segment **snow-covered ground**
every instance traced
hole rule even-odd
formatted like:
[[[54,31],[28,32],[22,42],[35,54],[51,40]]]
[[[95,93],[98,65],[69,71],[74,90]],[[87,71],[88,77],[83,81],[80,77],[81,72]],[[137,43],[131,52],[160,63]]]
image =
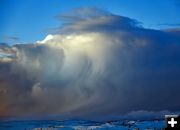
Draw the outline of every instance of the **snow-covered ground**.
[[[165,122],[161,120],[147,121],[118,121],[100,122],[89,121],[77,120],[60,121],[56,120],[34,120],[29,121],[0,121],[0,130],[108,130],[106,129],[111,130],[160,130],[164,128],[165,124]]]

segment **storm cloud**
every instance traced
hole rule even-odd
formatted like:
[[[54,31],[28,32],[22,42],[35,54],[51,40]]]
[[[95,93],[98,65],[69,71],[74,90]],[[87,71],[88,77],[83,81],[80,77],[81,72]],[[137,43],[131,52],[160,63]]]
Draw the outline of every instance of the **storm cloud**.
[[[35,115],[62,114],[66,113],[72,117],[92,117],[97,118],[103,116],[119,116],[136,111],[144,111],[157,112],[165,110],[175,112],[180,110],[180,105],[179,101],[180,97],[180,40],[178,29],[164,30],[158,30],[143,28],[140,22],[130,18],[113,14],[108,12],[93,8],[80,8],[56,17],[64,22],[63,25],[55,30],[56,34],[50,34],[43,40],[38,41],[33,44],[21,44],[10,46],[5,45],[0,46],[0,115]]]

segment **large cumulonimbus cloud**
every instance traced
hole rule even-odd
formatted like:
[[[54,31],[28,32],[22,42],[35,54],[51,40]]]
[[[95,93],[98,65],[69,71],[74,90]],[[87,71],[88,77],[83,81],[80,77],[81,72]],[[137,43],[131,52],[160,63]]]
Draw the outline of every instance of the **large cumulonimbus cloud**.
[[[178,29],[174,30],[156,30],[143,28],[138,21],[129,18],[116,15],[96,9],[90,8],[82,8],[59,16],[57,18],[65,20],[64,25],[56,29],[57,33],[49,35],[43,40],[33,44],[21,45],[15,45],[11,47],[5,44],[0,46],[0,115],[17,115],[62,114],[66,113],[71,117],[92,117],[97,118],[103,116],[119,116],[130,112],[139,111],[152,111],[156,112],[166,110],[174,112],[180,110],[180,105],[179,101],[180,97],[180,36]]]

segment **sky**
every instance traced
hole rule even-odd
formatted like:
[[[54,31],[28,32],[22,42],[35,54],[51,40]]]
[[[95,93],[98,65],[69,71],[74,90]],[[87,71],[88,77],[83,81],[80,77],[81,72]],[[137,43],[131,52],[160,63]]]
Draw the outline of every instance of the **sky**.
[[[147,1],[139,1],[139,3],[134,3],[134,1],[121,1],[107,2],[101,0],[88,2],[84,1],[75,2],[71,1],[46,1],[34,0],[24,2],[20,0],[14,1],[1,1],[1,27],[0,34],[2,37],[0,45],[0,116],[34,116],[32,117],[54,115],[66,119],[79,118],[83,119],[104,120],[118,119],[122,117],[151,118],[164,118],[164,114],[169,114],[180,113],[180,105],[179,101],[180,97],[180,37],[179,18],[177,12],[179,9],[179,2],[165,0],[154,3],[147,3]]]
[[[132,0],[114,0],[110,1],[104,0],[77,0],[79,1],[71,0],[67,0],[69,1],[63,0],[0,0],[0,15],[1,19],[0,24],[0,42],[9,42],[9,44],[20,43],[18,42],[25,43],[31,43],[44,38],[48,33],[52,33],[52,29],[61,26],[62,22],[57,19],[56,16],[62,13],[66,12],[75,8],[84,7],[94,7],[109,11],[115,14],[118,14],[122,16],[126,16],[137,20],[142,23],[144,27],[159,29],[179,27],[180,25],[179,21],[180,21],[179,13],[180,11],[180,3],[176,0],[155,0],[157,1],[139,0],[136,1]]]

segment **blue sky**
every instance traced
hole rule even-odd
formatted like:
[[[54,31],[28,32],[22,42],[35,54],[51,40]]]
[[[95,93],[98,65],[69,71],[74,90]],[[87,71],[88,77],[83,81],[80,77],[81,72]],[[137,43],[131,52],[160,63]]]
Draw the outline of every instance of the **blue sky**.
[[[152,1],[148,0],[108,0],[65,0],[0,0],[0,18],[1,16],[0,25],[0,42],[10,42],[14,43],[21,42],[25,43],[34,42],[43,39],[47,34],[51,33],[50,29],[57,27],[61,25],[61,21],[59,21],[55,18],[58,14],[69,11],[72,9],[80,7],[95,7],[109,11],[109,12],[136,19],[142,23],[144,27],[149,28],[157,29],[172,28],[178,27],[180,23],[180,19],[179,15],[180,9],[180,2],[177,0],[156,0]]]

